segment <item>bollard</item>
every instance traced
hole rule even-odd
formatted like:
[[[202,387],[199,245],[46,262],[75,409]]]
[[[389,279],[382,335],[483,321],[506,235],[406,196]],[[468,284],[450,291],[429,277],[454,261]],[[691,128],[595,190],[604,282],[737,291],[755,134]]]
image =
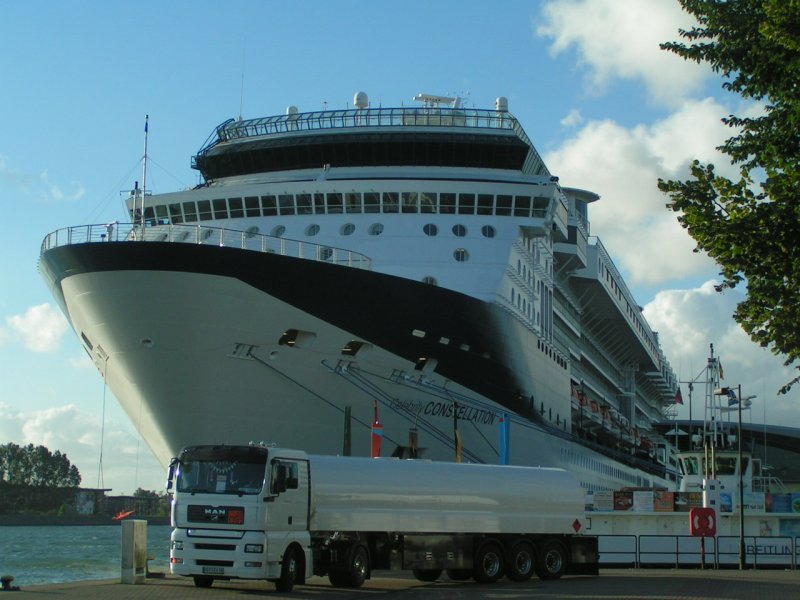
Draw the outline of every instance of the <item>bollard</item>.
[[[145,583],[147,563],[147,520],[122,520],[121,571],[121,583],[126,584],[140,584]]]

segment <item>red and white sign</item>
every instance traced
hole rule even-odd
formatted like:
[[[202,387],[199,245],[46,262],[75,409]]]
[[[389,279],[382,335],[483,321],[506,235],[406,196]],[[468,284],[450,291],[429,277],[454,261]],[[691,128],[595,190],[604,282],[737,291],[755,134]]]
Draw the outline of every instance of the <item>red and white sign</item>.
[[[697,507],[690,510],[690,532],[692,536],[705,537],[714,537],[716,534],[716,513],[715,509],[708,507]]]

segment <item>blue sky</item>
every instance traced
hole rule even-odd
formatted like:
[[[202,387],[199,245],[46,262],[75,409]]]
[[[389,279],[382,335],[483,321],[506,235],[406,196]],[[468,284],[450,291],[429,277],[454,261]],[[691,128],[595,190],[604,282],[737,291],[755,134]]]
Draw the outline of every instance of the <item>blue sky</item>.
[[[6,226],[0,241],[0,442],[43,444],[66,453],[81,470],[85,486],[100,483],[122,494],[138,488],[161,489],[164,475],[69,331],[37,270],[40,243],[47,232],[73,225],[124,220],[121,194],[141,178],[144,115],[150,114],[148,188],[159,194],[193,185],[199,180],[189,161],[218,123],[241,114],[246,118],[281,114],[290,103],[303,111],[349,107],[356,91],[368,92],[372,106],[410,105],[417,92],[464,96],[468,105],[488,109],[501,94],[563,185],[591,189],[603,197],[589,209],[593,235],[599,236],[622,271],[682,380],[692,379],[702,370],[710,341],[716,345],[731,381],[759,397],[748,419],[800,426],[797,391],[779,399],[774,392],[790,377],[777,358],[751,344],[730,318],[738,293],[714,294],[711,282],[718,274],[711,260],[692,252],[693,243],[664,208],[665,198],[656,190],[657,177],[682,177],[694,157],[726,167],[714,149],[728,134],[718,120],[727,114],[755,110],[720,90],[720,81],[704,68],[658,50],[658,43],[676,38],[678,28],[692,25],[675,0],[577,0],[480,2],[473,0],[406,1],[401,3],[349,1],[124,2],[92,0],[64,2],[34,0],[2,3],[0,35],[0,204]],[[103,405],[106,409],[102,477],[98,466]]]

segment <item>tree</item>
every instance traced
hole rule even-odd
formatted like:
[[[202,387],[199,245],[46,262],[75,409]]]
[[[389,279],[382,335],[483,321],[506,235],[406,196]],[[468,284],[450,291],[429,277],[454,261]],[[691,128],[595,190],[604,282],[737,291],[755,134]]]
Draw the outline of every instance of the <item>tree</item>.
[[[13,443],[0,445],[0,481],[5,481],[12,484],[49,487],[76,487],[80,485],[81,475],[77,467],[71,464],[66,455],[57,450],[54,454],[47,448],[41,445],[34,447],[32,443],[22,447]]]
[[[748,287],[745,300],[738,304],[733,317],[755,342],[784,357],[784,366],[795,365],[800,358],[800,330],[798,314],[800,307],[800,0],[679,0],[684,10],[696,17],[699,26],[678,33],[686,42],[669,42],[660,46],[688,60],[707,64],[724,78],[723,88],[745,99],[763,104],[763,115],[756,117],[729,116],[721,120],[736,132],[719,148],[739,169],[739,181],[732,181],[717,174],[712,164],[704,165],[695,159],[691,166],[691,179],[684,181],[658,181],[659,189],[670,196],[669,208],[679,214],[678,220],[697,243],[697,249],[707,252],[721,268],[722,284],[716,288],[720,292],[743,283]],[[800,380],[796,375],[779,390],[785,393]]]

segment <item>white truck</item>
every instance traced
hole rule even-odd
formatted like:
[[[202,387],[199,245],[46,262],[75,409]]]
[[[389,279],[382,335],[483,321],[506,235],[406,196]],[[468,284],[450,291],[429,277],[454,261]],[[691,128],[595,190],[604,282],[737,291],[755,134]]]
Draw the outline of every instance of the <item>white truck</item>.
[[[172,492],[170,572],[193,578],[197,587],[210,587],[215,579],[271,580],[284,593],[313,575],[327,575],[333,586],[358,588],[375,569],[410,569],[419,580],[435,581],[445,569],[450,579],[492,583],[504,575],[515,581],[527,580],[535,572],[540,578],[555,579],[566,573],[598,574],[597,538],[580,534],[585,517],[583,490],[567,472],[557,469],[431,462],[419,460],[380,459],[307,455],[302,451],[252,445],[248,446],[187,446],[171,464],[168,487]]]

